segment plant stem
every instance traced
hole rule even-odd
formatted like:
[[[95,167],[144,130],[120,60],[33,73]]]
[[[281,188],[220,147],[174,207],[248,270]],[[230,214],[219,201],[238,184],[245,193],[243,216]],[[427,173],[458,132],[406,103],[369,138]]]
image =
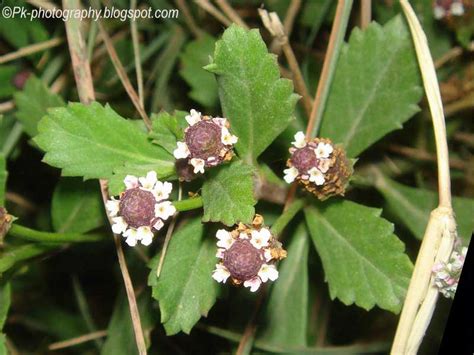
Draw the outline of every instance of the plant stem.
[[[39,231],[32,229],[13,223],[7,235],[20,238],[27,240],[45,243],[69,243],[92,242],[104,241],[107,238],[103,235],[99,234],[91,234],[69,233],[59,233]]]
[[[351,11],[353,0],[339,0],[337,6],[336,13],[329,41],[329,45],[326,54],[321,74],[316,93],[306,133],[307,139],[317,135],[324,111],[327,98],[340,52],[347,27]]]
[[[197,209],[203,206],[203,202],[201,197],[194,197],[196,198],[192,198],[184,200],[178,201],[174,201],[173,204],[177,210],[178,211],[186,211],[190,210]]]
[[[14,52],[9,53],[0,57],[0,65],[10,61],[22,58],[29,55],[42,51],[58,46],[64,42],[64,38],[54,38],[49,40],[39,43],[24,47]]]
[[[33,258],[51,250],[61,246],[57,244],[28,244],[17,247],[12,248],[6,252],[2,253],[0,260],[0,276],[6,271],[12,267],[18,262]]]
[[[278,218],[273,224],[271,229],[274,236],[276,236],[282,233],[282,232],[287,225],[304,206],[304,201],[301,199],[295,199],[288,207]]]

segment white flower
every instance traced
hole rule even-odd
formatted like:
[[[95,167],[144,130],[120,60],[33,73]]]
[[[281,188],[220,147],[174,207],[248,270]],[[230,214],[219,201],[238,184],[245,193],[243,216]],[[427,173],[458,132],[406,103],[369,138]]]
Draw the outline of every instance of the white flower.
[[[190,110],[190,115],[185,116],[185,118],[189,125],[192,126],[198,122],[201,121],[201,113],[193,109]]]
[[[270,231],[266,228],[261,228],[261,230],[260,231],[254,230],[252,232],[252,237],[250,241],[253,246],[258,249],[268,246],[271,235]]]
[[[160,219],[159,219],[154,223],[153,228],[156,229],[157,231],[159,230],[164,226],[164,222]]]
[[[138,178],[135,176],[131,175],[127,175],[124,180],[124,183],[127,189],[130,189],[135,188],[139,186]]]
[[[126,243],[131,247],[136,246],[138,238],[138,234],[136,229],[132,228],[127,229],[123,235],[126,239]]]
[[[110,217],[116,217],[119,211],[119,201],[112,199],[113,200],[108,200],[106,203],[106,208]]]
[[[118,234],[120,234],[127,230],[128,225],[125,221],[123,217],[113,217],[112,220],[114,222],[112,226],[112,229],[113,233]]]
[[[329,169],[330,168],[331,160],[329,159],[320,159],[318,163],[318,168],[322,173],[326,173]]]
[[[325,180],[324,174],[320,172],[317,168],[313,167],[308,172],[310,175],[309,180],[319,186],[324,184]]]
[[[217,246],[221,248],[228,249],[231,247],[234,242],[234,239],[231,234],[227,231],[223,229],[221,229],[217,231],[216,236],[219,241],[217,242]]]
[[[316,146],[315,153],[317,158],[328,158],[333,151],[333,147],[331,144],[327,143],[320,142],[317,147]]]
[[[223,127],[222,129],[221,136],[221,142],[226,145],[232,145],[237,143],[238,139],[238,137],[234,135],[230,134],[229,130],[227,128]]]
[[[216,268],[213,272],[212,277],[218,282],[220,282],[225,283],[229,276],[230,276],[230,272],[228,271],[226,267],[220,264],[218,264],[217,263]]]
[[[213,120],[212,121],[217,124],[221,126],[221,127],[225,127],[227,124],[227,120],[228,119],[219,117],[215,117],[211,119]]]
[[[173,204],[169,201],[165,201],[155,205],[155,216],[160,218],[163,220],[167,220],[168,218],[176,213],[176,209]]]
[[[147,177],[139,177],[139,181],[142,187],[147,190],[152,190],[158,180],[157,179],[157,175],[155,171],[149,171],[146,176]]]
[[[435,19],[439,20],[445,17],[446,13],[443,7],[441,6],[436,6],[435,5],[433,14]]]
[[[190,161],[190,163],[194,168],[193,172],[196,174],[199,173],[204,173],[204,165],[205,163],[203,159],[193,158]]]
[[[301,131],[298,131],[294,136],[295,141],[291,143],[297,148],[302,148],[306,146],[305,134]]]
[[[272,253],[270,249],[265,249],[264,251],[264,255],[265,259],[267,262],[273,259]]]
[[[147,246],[151,244],[152,242],[153,236],[154,236],[152,231],[151,231],[150,227],[144,226],[137,228],[137,234],[136,239],[140,240],[143,245]]]
[[[250,287],[250,291],[252,292],[256,292],[259,288],[262,282],[260,278],[259,277],[255,277],[250,280],[245,281],[244,283],[244,287]]]
[[[451,4],[450,11],[452,15],[457,16],[461,16],[465,13],[463,3],[460,1],[456,1]]]
[[[157,201],[168,199],[172,191],[173,185],[169,182],[165,182],[157,181],[155,187],[152,191],[154,194]]]
[[[189,148],[185,142],[179,142],[178,140],[177,145],[177,147],[173,152],[174,157],[177,159],[183,159],[187,158],[190,154]]]
[[[299,172],[295,167],[291,167],[291,168],[286,169],[283,171],[285,175],[284,176],[284,180],[289,184],[293,182],[296,178],[298,176]]]
[[[266,282],[269,280],[274,281],[278,278],[279,274],[278,271],[274,265],[264,264],[263,264],[260,269],[258,273],[258,275],[262,281],[262,282]]]

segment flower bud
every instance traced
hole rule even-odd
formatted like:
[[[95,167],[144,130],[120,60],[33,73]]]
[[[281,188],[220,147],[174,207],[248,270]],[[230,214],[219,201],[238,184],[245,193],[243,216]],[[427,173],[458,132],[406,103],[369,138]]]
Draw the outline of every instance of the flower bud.
[[[439,290],[442,295],[447,298],[454,298],[459,280],[462,270],[467,252],[467,248],[458,246],[458,250],[453,251],[448,262],[447,263],[441,262],[434,265],[432,271],[434,278],[434,284]]]
[[[193,168],[193,174],[204,173],[205,168],[216,166],[233,158],[233,145],[237,142],[238,138],[229,132],[229,123],[225,118],[205,116],[195,110],[191,110],[189,115],[185,117],[189,125],[185,130],[185,137],[184,142],[177,142],[177,147],[174,152],[175,159],[185,159]]]
[[[13,216],[9,215],[7,211],[4,207],[0,207],[0,245],[2,244],[3,240],[3,239],[8,232],[11,226],[12,220],[13,222]]]
[[[339,146],[334,146],[331,140],[323,138],[315,138],[308,142],[303,132],[298,132],[295,136],[295,141],[290,149],[291,156],[287,163],[288,169],[283,170],[285,174],[284,178],[287,183],[291,183],[296,180],[317,197],[322,200],[334,195],[343,195],[349,179],[353,172],[352,168],[352,164],[347,158],[343,149]]]
[[[274,281],[278,278],[278,272],[275,266],[276,261],[280,260],[286,257],[286,251],[282,249],[281,244],[274,237],[268,228],[263,225],[263,219],[261,215],[256,215],[252,225],[240,224],[233,230],[229,232],[223,229],[217,231],[216,237],[218,238],[217,246],[219,248],[216,256],[221,259],[213,273],[213,277],[216,281],[224,283],[229,277],[234,285],[243,285],[250,288],[251,293],[257,291],[261,284],[269,280]]]

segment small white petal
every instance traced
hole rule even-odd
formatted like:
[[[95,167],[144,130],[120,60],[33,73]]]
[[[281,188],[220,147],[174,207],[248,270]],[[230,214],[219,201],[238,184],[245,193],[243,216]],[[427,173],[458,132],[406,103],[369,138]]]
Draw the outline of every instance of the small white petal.
[[[138,240],[137,231],[136,229],[130,228],[122,235],[126,238],[126,243],[130,246],[136,246]]]
[[[294,137],[295,141],[291,143],[297,148],[302,148],[306,146],[305,134],[301,131],[300,131],[296,133]]]
[[[308,171],[310,175],[309,180],[319,186],[324,184],[325,180],[324,174],[320,172],[317,168],[313,167]]]
[[[293,182],[295,180],[299,173],[297,169],[293,167],[286,169],[283,171],[285,175],[284,176],[284,180],[289,184]]]
[[[168,218],[176,213],[176,209],[172,204],[170,201],[165,201],[155,205],[155,217],[161,218],[163,220],[167,220]]]
[[[459,1],[460,2],[454,2],[451,4],[450,11],[452,15],[457,16],[462,16],[464,13],[465,12],[463,3]]]
[[[243,240],[248,239],[249,239],[249,235],[248,237],[247,233],[245,233],[241,232],[239,235],[239,239],[245,239]]]
[[[159,219],[154,223],[153,228],[158,231],[159,230],[164,226],[164,222],[160,219]]]
[[[317,158],[328,158],[333,151],[333,147],[331,144],[327,143],[320,142],[317,147],[316,146],[315,153]]]
[[[264,255],[265,259],[267,262],[273,259],[273,257],[270,249],[265,249],[264,251]]]
[[[229,130],[225,127],[222,128],[221,138],[221,142],[226,145],[233,145],[237,143],[238,139],[238,137],[234,135],[230,134]]]
[[[268,245],[268,242],[269,238],[266,233],[262,233],[258,231],[254,230],[251,232],[252,236],[252,237],[250,241],[255,248],[260,249]],[[267,232],[269,231],[265,229]]]
[[[147,246],[151,244],[153,237],[154,236],[152,231],[151,231],[150,227],[144,226],[137,228],[137,238],[139,241],[140,239],[142,244]]]
[[[112,199],[113,200],[108,200],[106,203],[106,208],[110,217],[114,217],[118,214],[119,210],[119,201]]]
[[[185,142],[177,142],[177,147],[173,152],[174,157],[177,159],[183,159],[187,158],[190,154],[189,148]]]
[[[216,264],[216,269],[214,270],[212,275],[213,279],[217,281],[218,282],[225,283],[229,276],[230,276],[230,272],[224,266],[220,264]]]
[[[231,247],[234,242],[234,239],[231,234],[227,231],[223,229],[221,229],[217,231],[216,236],[219,240],[216,245],[221,248],[227,249]]]
[[[199,173],[204,173],[204,165],[205,163],[203,159],[193,158],[190,161],[190,163],[194,168],[193,172],[196,174]]]
[[[279,274],[278,271],[274,265],[264,264],[263,264],[259,272],[258,271],[258,276],[261,278],[262,282],[266,282],[269,280],[274,281],[278,278]]]
[[[225,249],[219,248],[218,248],[216,253],[216,257],[222,259],[224,256]]]
[[[152,192],[157,200],[158,201],[168,199],[172,190],[172,184],[168,182],[165,182],[157,181],[155,185],[155,187]]]
[[[272,236],[271,233],[268,228],[261,228],[259,232],[261,237],[264,242],[268,242]]]
[[[193,109],[190,110],[190,115],[185,116],[185,118],[189,125],[191,126],[195,124],[200,121],[201,121],[201,113]]]
[[[124,180],[124,183],[127,189],[129,189],[134,188],[139,186],[138,178],[135,176],[131,175],[127,175]]]
[[[157,175],[155,171],[151,171],[147,173],[146,177],[140,177],[139,180],[140,183],[143,188],[149,190],[153,189],[154,186],[157,181]]]
[[[318,168],[322,173],[326,173],[329,169],[330,168],[331,160],[329,159],[320,159],[318,163]]]
[[[113,233],[118,234],[120,234],[127,230],[128,225],[125,221],[123,217],[113,217],[112,220],[114,222],[112,226],[112,229]]]
[[[244,283],[244,287],[250,287],[250,291],[252,292],[256,292],[259,288],[262,282],[259,277],[254,277],[253,279],[245,281]]]

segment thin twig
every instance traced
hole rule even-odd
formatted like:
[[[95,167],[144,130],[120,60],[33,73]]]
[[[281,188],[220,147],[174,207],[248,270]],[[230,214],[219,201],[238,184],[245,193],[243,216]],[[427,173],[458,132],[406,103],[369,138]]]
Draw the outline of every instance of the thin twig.
[[[423,161],[427,161],[436,162],[437,160],[437,156],[426,151],[414,148],[392,144],[387,147],[392,152],[414,159]],[[468,169],[468,164],[460,159],[451,159],[449,163],[450,167],[457,169],[464,170]]]
[[[336,65],[338,60],[339,52],[342,45],[347,26],[350,13],[352,6],[352,0],[338,0],[338,3],[327,50],[314,101],[306,132],[306,137],[309,138],[314,137],[317,133],[319,129],[324,111],[326,101]]]
[[[44,0],[26,0],[26,2],[38,8],[43,8],[49,10],[53,10],[57,8],[58,7],[54,4]]]
[[[372,1],[370,0],[361,0],[360,15],[360,26],[362,30],[366,29],[370,23],[372,15],[372,11],[371,7],[372,5]]]
[[[162,269],[164,262],[168,247],[170,241],[175,227],[178,216],[178,211],[173,217],[166,234],[160,258],[156,273],[157,278],[159,278],[161,274]],[[179,202],[182,198],[182,188],[180,183],[179,187],[178,196],[178,200]]]
[[[0,113],[4,113],[9,111],[13,109],[15,106],[15,104],[13,100],[11,100],[4,102],[0,103]]]
[[[209,0],[195,0],[196,4],[199,6],[223,24],[228,27],[232,24],[232,21],[228,19],[225,15],[210,3]]]
[[[0,64],[3,64],[13,60],[19,59],[20,58],[58,46],[64,42],[64,38],[54,38],[49,40],[39,43],[23,47],[14,52],[9,53],[2,56],[0,56]]]
[[[291,35],[296,16],[298,13],[301,6],[302,1],[300,0],[292,0],[289,6],[283,22],[283,26],[286,34],[289,38]]]
[[[290,45],[282,24],[278,16],[275,12],[269,13],[263,9],[257,9],[264,25],[267,29],[277,40],[283,50],[294,78],[294,81],[297,92],[302,96],[302,104],[309,119],[312,107],[312,100],[310,96],[296,58]]]
[[[48,346],[48,350],[57,350],[66,348],[74,346],[81,344],[107,336],[107,330],[101,330],[95,332],[83,335],[70,339],[63,341],[53,343]]]
[[[450,61],[460,56],[463,52],[463,48],[458,46],[452,48],[447,52],[435,61],[435,68],[438,69]],[[474,41],[468,45],[467,50],[471,52],[474,51]]]
[[[71,18],[65,22],[68,41],[78,92],[82,103],[87,104],[95,100],[93,84],[87,52],[80,28],[80,22],[76,19]],[[144,335],[141,323],[136,299],[133,287],[128,270],[123,252],[120,237],[114,234],[114,241],[119,264],[126,290],[133,328],[138,351],[140,355],[147,355],[147,350]],[[108,199],[107,184],[106,180],[99,180],[104,207]],[[80,7],[79,0],[63,0],[63,8],[76,9]],[[109,217],[109,225],[111,221]]]
[[[439,203],[437,208],[432,211],[423,239],[410,282],[392,347],[392,354],[416,354],[432,317],[439,293],[434,286],[432,276],[432,268],[435,262],[444,262],[448,260],[453,248],[456,232],[456,224],[451,202],[451,195],[449,161],[445,123],[441,97],[433,60],[430,53],[426,37],[416,15],[407,0],[399,0],[408,22],[412,36],[427,98],[432,118],[437,152],[438,168],[438,181]]]
[[[235,23],[242,27],[246,29],[250,29],[247,25],[239,15],[227,1],[228,0],[215,0],[218,5],[225,15]]]
[[[194,19],[186,1],[184,0],[175,0],[176,5],[180,11],[182,13],[183,13],[186,24],[195,38],[199,38],[203,36],[203,31],[199,28]]]
[[[98,22],[99,30],[106,46],[107,51],[118,75],[121,80],[122,84],[135,107],[139,113],[148,129],[150,130],[152,125],[149,117],[145,111],[135,90],[132,85],[122,64],[120,60],[109,36],[105,30],[100,20]]]
[[[445,112],[446,117],[450,117],[458,113],[469,109],[473,109],[474,107],[474,92],[464,97],[460,100],[455,101],[446,105],[444,110]]]
[[[135,64],[137,81],[138,89],[138,94],[140,103],[142,108],[144,107],[143,84],[143,78],[141,62],[140,55],[140,47],[137,27],[137,23],[135,19],[132,19],[130,24],[131,28],[132,41],[133,47]],[[136,9],[137,5],[137,0],[131,0],[131,8],[132,10]]]
[[[267,289],[266,284],[258,296],[251,316],[248,322],[240,340],[236,353],[236,355],[241,355],[250,353],[249,348],[251,348],[257,327],[256,322],[257,316],[265,298],[267,293]]]

